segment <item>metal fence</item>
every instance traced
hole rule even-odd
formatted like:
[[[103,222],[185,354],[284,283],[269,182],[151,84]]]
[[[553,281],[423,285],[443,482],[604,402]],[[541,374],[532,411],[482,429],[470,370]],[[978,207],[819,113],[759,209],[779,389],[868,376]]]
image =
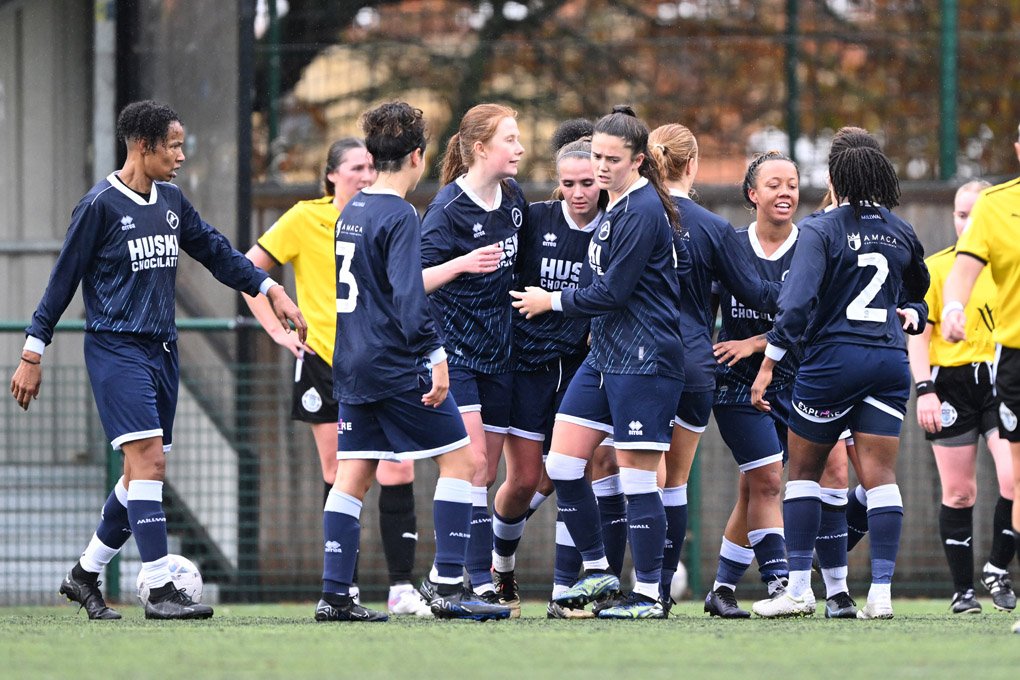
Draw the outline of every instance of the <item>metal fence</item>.
[[[269,345],[260,349],[259,362],[247,365],[182,365],[182,386],[167,474],[166,503],[171,550],[197,561],[209,586],[210,598],[225,601],[313,600],[320,586],[322,485],[314,445],[308,426],[289,420],[291,363]],[[56,603],[58,582],[90,538],[104,500],[120,472],[120,455],[110,450],[100,426],[82,365],[47,365],[41,398],[24,414],[8,396],[0,400],[0,604]],[[917,426],[908,418],[902,443],[899,470],[906,511],[896,583],[897,595],[946,595],[951,589],[937,532],[938,482],[933,458]],[[691,530],[684,553],[695,598],[711,580],[723,527],[736,494],[736,468],[713,423],[703,439],[691,492]],[[547,597],[552,574],[555,504],[550,501],[529,522],[518,559],[518,578],[526,597]],[[387,583],[379,532],[375,489],[364,503],[360,582],[368,598],[381,598]],[[418,461],[415,488],[419,534],[416,575],[425,575],[433,552],[431,498],[437,473],[431,461]],[[974,540],[977,560],[987,552],[995,484],[987,455],[981,459]],[[105,580],[112,599],[132,600],[139,561],[131,541]],[[869,578],[866,542],[851,555],[851,582],[859,593]],[[10,376],[14,365],[3,365],[0,372]],[[756,580],[752,569],[744,583]]]

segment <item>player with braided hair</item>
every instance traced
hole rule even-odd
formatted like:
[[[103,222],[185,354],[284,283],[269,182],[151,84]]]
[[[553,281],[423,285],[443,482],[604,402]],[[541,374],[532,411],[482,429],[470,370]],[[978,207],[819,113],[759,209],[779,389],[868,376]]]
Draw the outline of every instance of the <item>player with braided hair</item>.
[[[846,146],[830,150],[828,166],[835,208],[802,222],[798,246],[780,296],[779,309],[751,395],[755,407],[767,412],[773,407],[766,395],[776,366],[792,348],[803,346],[803,358],[793,384],[789,439],[790,468],[783,507],[790,567],[789,585],[774,606],[814,610],[810,583],[811,561],[820,524],[822,502],[819,481],[828,456],[843,431],[849,427],[856,443],[860,477],[867,493],[871,546],[872,582],[867,604],[856,614],[860,619],[893,617],[890,589],[902,523],[902,501],[896,481],[895,465],[910,383],[904,332],[916,334],[923,328],[923,319],[900,308],[900,300],[922,305],[929,281],[922,248],[911,226],[891,212],[900,199],[895,169],[876,145],[853,139],[865,133],[846,134]]]

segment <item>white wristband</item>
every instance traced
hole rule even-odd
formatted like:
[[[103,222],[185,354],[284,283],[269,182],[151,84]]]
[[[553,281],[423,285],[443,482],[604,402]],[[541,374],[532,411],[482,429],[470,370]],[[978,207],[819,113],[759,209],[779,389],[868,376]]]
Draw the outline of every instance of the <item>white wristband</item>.
[[[435,365],[447,360],[447,355],[443,346],[439,347],[428,354],[430,365]]]
[[[949,313],[956,311],[964,312],[964,306],[961,302],[957,301],[948,301],[943,307],[941,314],[941,320],[945,320]]]
[[[562,291],[557,291],[552,293],[551,294],[551,307],[552,311],[563,312],[562,299]]]
[[[777,362],[781,361],[785,357],[787,350],[772,344],[768,343],[764,352],[765,356]]]

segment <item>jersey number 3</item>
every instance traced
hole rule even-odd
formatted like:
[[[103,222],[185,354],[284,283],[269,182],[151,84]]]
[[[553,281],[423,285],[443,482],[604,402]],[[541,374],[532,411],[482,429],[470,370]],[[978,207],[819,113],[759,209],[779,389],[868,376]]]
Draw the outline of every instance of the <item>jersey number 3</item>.
[[[850,320],[883,323],[887,320],[887,309],[868,306],[878,294],[887,278],[889,271],[887,259],[881,253],[866,253],[858,255],[858,267],[875,267],[877,271],[859,294],[851,301],[846,310],[846,317]]]
[[[337,259],[338,284],[348,287],[346,297],[341,297],[338,291],[336,302],[337,314],[353,312],[356,307],[358,292],[358,284],[351,271],[351,267],[356,248],[356,243],[342,241],[336,241],[335,248]]]

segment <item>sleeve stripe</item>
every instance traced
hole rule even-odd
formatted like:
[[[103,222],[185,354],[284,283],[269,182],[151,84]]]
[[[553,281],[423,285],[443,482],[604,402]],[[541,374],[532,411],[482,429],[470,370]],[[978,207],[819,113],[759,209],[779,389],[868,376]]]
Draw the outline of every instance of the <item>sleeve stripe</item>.
[[[958,250],[957,256],[962,255],[966,255],[980,261],[982,264],[987,265],[989,261],[983,258],[978,255],[971,252],[962,250]]]

